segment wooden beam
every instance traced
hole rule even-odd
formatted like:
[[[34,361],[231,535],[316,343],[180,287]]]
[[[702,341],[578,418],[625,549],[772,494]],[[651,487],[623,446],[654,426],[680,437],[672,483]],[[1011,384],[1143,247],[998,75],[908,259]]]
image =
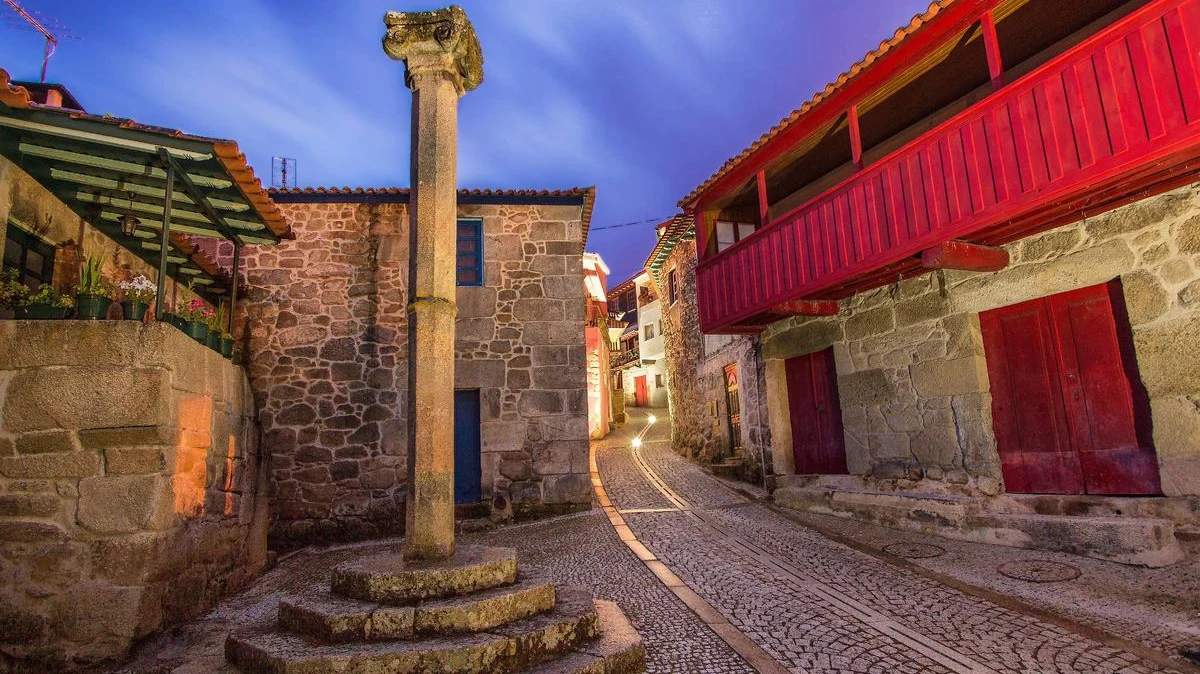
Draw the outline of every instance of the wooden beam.
[[[920,256],[922,267],[929,269],[946,269],[981,272],[998,271],[1008,266],[1010,253],[1002,248],[973,244],[961,241],[948,241],[923,251]]]
[[[980,19],[991,81],[993,90],[998,89],[1003,86],[1003,63],[998,41],[998,37],[993,15],[993,10],[989,9],[983,13]]]
[[[851,143],[853,165],[856,171],[860,171],[863,167],[862,154],[862,145],[858,114],[857,104],[850,106],[847,114],[848,118],[849,132]]]
[[[759,211],[759,228],[766,228],[769,224],[769,208],[765,175],[765,171],[759,171],[756,175],[757,192]]]
[[[104,134],[63,127],[10,117],[0,117],[0,126],[4,126],[89,143],[121,148],[154,155],[160,146],[155,144]],[[191,160],[206,160],[214,158],[211,153],[197,152],[173,148],[165,148],[174,157]]]
[[[793,316],[836,316],[839,312],[839,305],[837,301],[817,300],[793,300],[777,304],[766,311]]]
[[[196,205],[222,235],[236,245],[242,243],[239,235],[227,221],[206,201],[195,183],[187,173],[183,171],[177,160],[164,153],[164,159],[174,166],[176,174],[183,183],[185,191]]]
[[[166,191],[160,188],[133,182],[124,179],[115,179],[56,168],[52,168],[49,173],[52,179],[86,185],[121,192],[129,192],[140,195],[160,199],[164,197]],[[249,204],[211,198],[206,199],[214,208],[234,212],[243,212],[249,210]],[[185,193],[177,190],[172,197],[175,201],[183,203],[193,203],[191,197]]]
[[[17,150],[22,154],[84,166],[158,179],[166,179],[166,171],[160,168],[134,162],[109,159],[81,153],[41,146],[29,143],[20,143]],[[234,186],[231,181],[208,176],[190,175],[196,184],[215,189],[224,189]]]

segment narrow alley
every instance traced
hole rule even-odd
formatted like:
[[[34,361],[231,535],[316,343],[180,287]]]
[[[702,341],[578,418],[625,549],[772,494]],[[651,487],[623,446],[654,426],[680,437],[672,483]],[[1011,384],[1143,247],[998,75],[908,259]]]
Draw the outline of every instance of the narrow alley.
[[[663,409],[631,408],[627,425],[593,446],[599,507],[583,513],[463,535],[463,543],[517,546],[527,571],[543,571],[561,583],[585,586],[599,598],[618,601],[646,641],[648,672],[798,672],[1200,672],[1176,653],[1198,641],[1195,600],[1188,598],[1200,575],[1192,562],[1165,569],[1139,569],[1071,556],[965,543],[779,511],[761,502],[751,486],[720,481],[669,450],[670,421]],[[119,674],[190,674],[237,671],[225,668],[222,645],[229,626],[272,622],[279,601],[342,561],[398,547],[400,538],[382,542],[305,549],[285,559],[250,590],[225,601],[206,617],[151,640]],[[1077,577],[1061,583],[1017,581],[995,572],[998,566],[1029,559],[1070,568]],[[635,450],[632,439],[645,428],[645,438]],[[1105,602],[1105,593],[1120,597],[1121,604]]]

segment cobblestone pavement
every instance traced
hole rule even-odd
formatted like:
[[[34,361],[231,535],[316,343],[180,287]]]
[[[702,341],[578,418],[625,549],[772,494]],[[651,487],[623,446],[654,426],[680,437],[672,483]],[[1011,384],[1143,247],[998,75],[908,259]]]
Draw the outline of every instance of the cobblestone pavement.
[[[667,449],[667,424],[656,425],[635,457],[628,442],[639,427],[635,421],[595,446],[597,465],[608,495],[639,539],[729,622],[793,672],[1102,672],[1126,674],[1171,671],[1160,657],[1140,657],[1102,637],[1093,639],[1024,611],[1012,609],[830,540],[816,530],[823,529],[875,548],[895,541],[931,543],[930,538],[880,528],[862,529],[845,521],[814,518],[805,525],[733,490]],[[517,546],[524,566],[539,566],[559,581],[587,586],[599,597],[618,601],[647,643],[649,672],[743,673],[755,671],[633,555],[621,541],[600,509],[591,512],[465,535],[463,542]],[[278,603],[294,587],[324,581],[335,563],[399,546],[399,539],[322,550],[308,549],[287,558],[245,592],[225,600],[205,618],[170,630],[142,645],[130,665],[101,671],[125,674],[235,674],[223,661],[223,637],[235,625],[273,621]],[[1186,624],[1166,629],[1146,615],[1145,625],[1113,622],[1110,630],[1153,646],[1176,645],[1197,625],[1185,612],[1165,614],[1166,622]],[[950,563],[968,566],[973,553],[993,569],[998,560],[941,539],[933,539],[947,554],[921,563],[942,573]],[[1084,570],[1084,575],[1131,573],[1127,568],[1061,555]],[[1196,584],[1161,589],[1194,600]],[[1176,570],[1176,576],[1150,575],[1151,580],[1177,582],[1194,577]],[[1064,601],[1066,584],[1037,586]],[[967,544],[993,554],[1018,554],[1022,552]],[[1021,593],[1001,583],[992,589]],[[1177,671],[1200,671],[1183,664]]]
[[[1174,647],[1161,653],[1099,634],[1085,635],[1038,611],[1023,611],[955,587],[839,543],[725,487],[722,483],[669,450],[665,423],[653,427],[640,451],[630,450],[627,435],[636,431],[637,410],[622,436],[597,445],[597,461],[605,486],[620,484],[608,494],[640,541],[691,587],[780,662],[796,672],[1124,672],[1197,671],[1176,657]],[[656,503],[628,477],[642,472],[639,462],[676,498]],[[1177,645],[1180,639],[1164,640],[1163,634],[1186,635],[1189,631],[1144,625],[1139,632],[1115,632],[1130,640],[1144,634],[1160,637],[1143,639],[1145,646]],[[874,545],[901,540],[894,532],[876,527]],[[1196,584],[1174,586],[1194,603]],[[1030,551],[1004,550],[1007,554],[1028,558]],[[903,537],[904,541],[929,543],[929,537]],[[1096,619],[1096,627],[1121,627]],[[1120,602],[1106,612],[1120,614]],[[657,510],[638,512],[653,502]],[[1124,568],[1109,573],[1138,573]],[[982,561],[994,570],[991,557]],[[683,509],[661,510],[673,504]],[[1078,558],[1060,555],[1077,564]]]

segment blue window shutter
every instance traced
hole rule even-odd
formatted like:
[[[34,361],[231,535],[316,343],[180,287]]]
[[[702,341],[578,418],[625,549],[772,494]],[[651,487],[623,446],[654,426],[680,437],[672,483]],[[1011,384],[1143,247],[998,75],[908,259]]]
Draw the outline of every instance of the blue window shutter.
[[[484,224],[481,219],[473,218],[467,219],[457,219],[457,242],[456,251],[457,286],[483,286],[483,263],[484,258],[482,229]]]

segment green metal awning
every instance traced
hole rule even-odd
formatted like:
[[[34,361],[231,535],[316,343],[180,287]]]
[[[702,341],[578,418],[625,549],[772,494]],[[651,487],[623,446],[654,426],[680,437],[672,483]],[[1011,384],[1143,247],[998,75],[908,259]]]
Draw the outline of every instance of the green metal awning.
[[[292,235],[278,208],[272,203],[233,142],[184,134],[176,130],[140,125],[132,121],[36,104],[23,88],[10,86],[5,72],[0,69],[0,153],[28,173],[83,219],[155,268],[159,265],[169,165],[173,165],[174,185],[171,196],[167,274],[179,282],[195,284],[197,290],[212,298],[229,292],[229,278],[188,239],[196,236],[226,239],[239,244],[274,244]],[[141,224],[133,236],[123,234],[119,221],[126,215],[136,216]]]

